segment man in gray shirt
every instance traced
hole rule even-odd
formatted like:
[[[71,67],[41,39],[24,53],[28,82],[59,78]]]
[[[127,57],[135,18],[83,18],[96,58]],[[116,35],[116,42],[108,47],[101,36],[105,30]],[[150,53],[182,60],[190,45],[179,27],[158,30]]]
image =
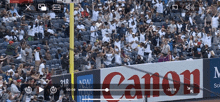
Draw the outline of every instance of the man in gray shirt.
[[[164,43],[162,50],[162,53],[166,55],[168,54],[170,50],[170,46],[169,46],[167,41],[165,41],[165,45]]]
[[[26,60],[29,64],[30,63],[32,62],[32,56],[33,58],[32,54],[32,50],[30,46],[31,45],[27,45],[26,49],[25,47],[25,52],[27,53]]]

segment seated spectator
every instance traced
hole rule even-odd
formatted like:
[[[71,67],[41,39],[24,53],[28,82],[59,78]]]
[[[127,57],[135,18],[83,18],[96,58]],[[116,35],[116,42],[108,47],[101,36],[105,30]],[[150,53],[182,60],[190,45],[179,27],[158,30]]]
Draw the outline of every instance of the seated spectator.
[[[144,63],[143,57],[142,57],[139,55],[138,55],[135,61],[136,64],[140,64]]]
[[[56,54],[55,57],[57,59],[62,59],[63,57],[61,51],[61,49],[58,49]]]
[[[3,20],[4,23],[9,23],[10,21],[8,15],[6,15],[8,14],[4,15]]]
[[[20,17],[20,15],[18,13],[17,9],[14,8],[14,6],[11,6],[11,9],[9,11],[11,14],[16,13],[16,15]]]
[[[47,49],[45,55],[45,59],[48,60],[52,60],[51,53],[50,55],[50,51],[51,50]]]

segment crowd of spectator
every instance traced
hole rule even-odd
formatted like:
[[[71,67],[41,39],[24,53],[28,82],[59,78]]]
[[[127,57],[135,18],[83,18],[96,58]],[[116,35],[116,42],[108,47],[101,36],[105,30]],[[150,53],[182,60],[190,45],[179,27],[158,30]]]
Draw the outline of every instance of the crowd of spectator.
[[[60,100],[68,100],[69,96],[64,92],[60,95],[61,88],[58,88],[58,92],[54,95],[50,94],[50,88],[52,85],[51,76],[63,73],[69,70],[69,63],[68,59],[69,47],[69,11],[68,5],[62,5],[61,11],[54,11],[49,8],[47,11],[43,12],[38,11],[36,6],[32,5],[27,9],[27,4],[8,4],[5,0],[1,0],[0,3],[0,102],[10,102],[14,101],[19,102],[39,102],[48,101],[48,102]],[[32,89],[32,93],[27,93],[24,89],[28,87]],[[39,93],[39,87],[44,88],[45,91]],[[57,72],[61,71],[61,73]]]
[[[75,18],[74,26],[75,28],[74,49],[70,49],[74,51],[74,69],[81,71],[127,65],[171,61],[175,61],[191,59],[212,58],[219,57],[220,52],[219,50],[220,46],[219,42],[220,34],[219,23],[220,9],[218,0],[132,0],[78,0],[81,2],[75,4],[74,12]],[[34,102],[38,99],[43,99],[47,101],[58,100],[68,100],[68,92],[61,92],[62,88],[58,87],[58,93],[51,96],[49,90],[51,86],[51,76],[56,74],[58,68],[68,72],[69,66],[69,17],[69,12],[68,5],[61,5],[61,12],[57,12],[50,10],[39,14],[38,7],[34,4],[26,8],[26,4],[9,4],[4,0],[0,1],[0,46],[0,87],[1,99],[3,102],[13,100],[30,100]],[[24,89],[27,85],[31,87],[33,91],[31,95],[25,93]],[[39,87],[43,87],[46,91],[39,93]]]
[[[135,64],[160,62],[207,58],[215,58],[219,56],[219,40],[220,34],[219,23],[220,9],[218,0],[95,0],[94,2],[86,0],[80,0],[81,2],[75,9],[75,67],[82,71],[87,70]]]

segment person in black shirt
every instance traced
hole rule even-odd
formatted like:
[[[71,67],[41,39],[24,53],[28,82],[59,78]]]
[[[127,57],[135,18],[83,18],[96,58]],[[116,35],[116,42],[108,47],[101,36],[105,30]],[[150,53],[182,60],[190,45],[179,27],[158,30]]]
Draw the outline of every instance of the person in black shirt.
[[[169,20],[167,18],[165,22],[162,26],[164,26],[165,29],[167,29],[169,24]]]
[[[203,46],[202,50],[202,54],[203,58],[208,58],[209,50],[209,49],[208,45],[204,45],[206,46]]]
[[[136,60],[135,61],[136,64],[140,64],[144,63],[144,62],[140,55],[138,55]]]
[[[154,47],[154,49],[153,54],[157,56],[161,53],[161,51],[159,47]]]
[[[91,54],[91,62],[90,60],[91,64],[91,68],[95,69],[96,59],[97,55],[99,51],[98,49],[95,49],[94,53]]]
[[[200,45],[201,43],[199,41],[198,43],[193,49],[193,55],[194,59],[200,59],[202,55]]]

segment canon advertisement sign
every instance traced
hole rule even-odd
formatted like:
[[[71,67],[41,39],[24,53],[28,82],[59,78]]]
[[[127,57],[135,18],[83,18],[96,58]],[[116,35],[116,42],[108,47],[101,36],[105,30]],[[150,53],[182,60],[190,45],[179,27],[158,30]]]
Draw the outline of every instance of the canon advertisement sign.
[[[203,98],[203,90],[199,89],[203,87],[203,60],[196,60],[192,61],[171,62],[152,64],[145,64],[130,66],[140,70],[131,69],[125,66],[106,69],[100,69],[101,89],[109,89],[109,91],[102,91],[100,99],[119,99],[119,100],[102,100],[102,102],[120,102],[120,98],[121,99],[143,99],[146,95],[148,98],[148,102],[162,101],[166,101],[186,99],[199,98]],[[117,91],[114,89],[118,89],[120,91]],[[145,73],[149,71],[151,73]],[[151,88],[153,90],[147,90]],[[191,85],[194,86],[194,87],[189,86]],[[138,100],[135,101],[138,102],[140,101]],[[111,91],[112,88],[114,91]]]

